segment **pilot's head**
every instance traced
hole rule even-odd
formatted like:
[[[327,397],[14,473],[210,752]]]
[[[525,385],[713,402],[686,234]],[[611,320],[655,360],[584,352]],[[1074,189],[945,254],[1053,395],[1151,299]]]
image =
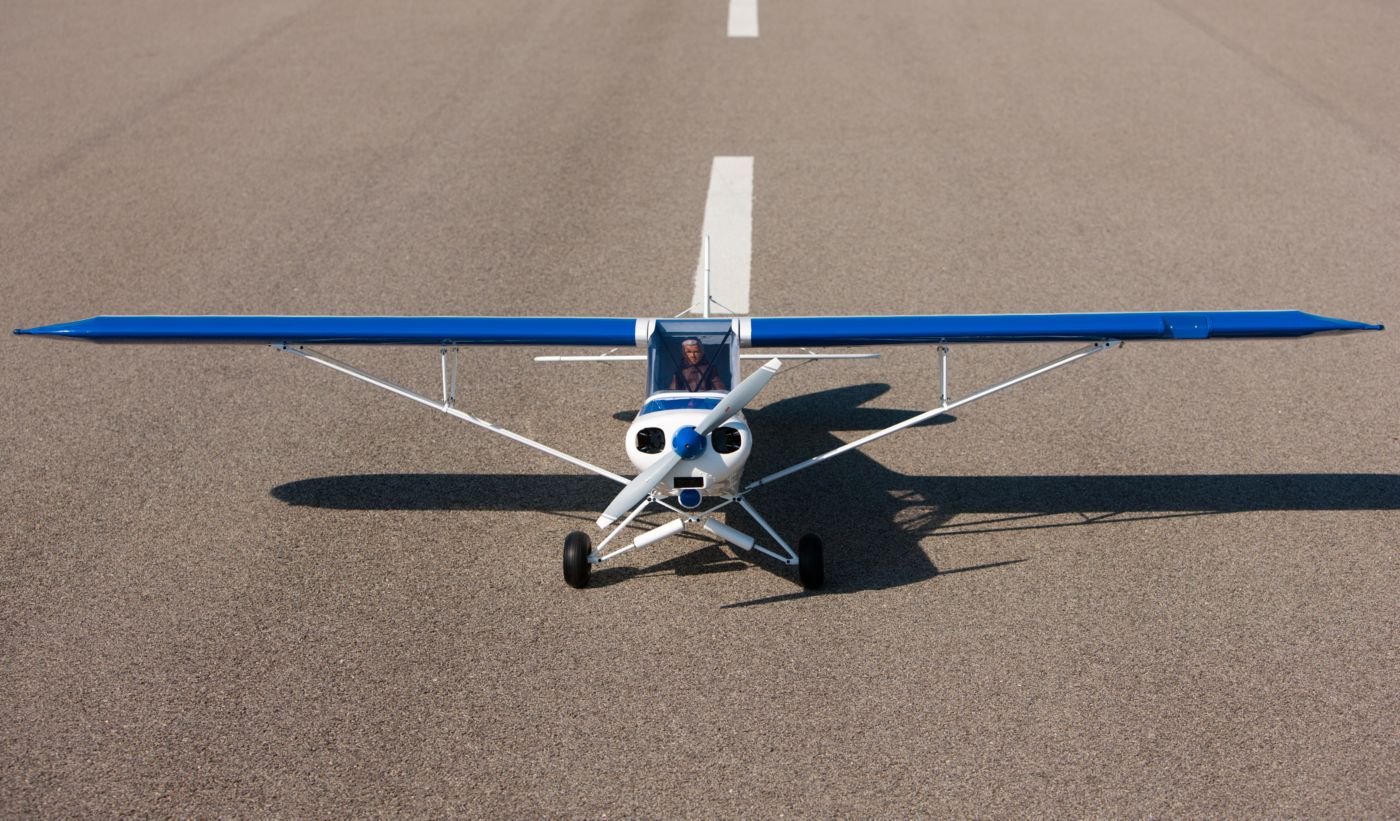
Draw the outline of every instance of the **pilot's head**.
[[[686,364],[692,366],[700,364],[703,359],[703,347],[700,341],[696,338],[687,338],[682,343],[682,352]]]

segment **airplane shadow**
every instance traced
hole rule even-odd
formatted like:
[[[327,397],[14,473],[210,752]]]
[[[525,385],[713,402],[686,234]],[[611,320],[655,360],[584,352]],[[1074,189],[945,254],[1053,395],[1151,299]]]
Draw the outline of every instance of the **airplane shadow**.
[[[858,450],[839,457],[838,463],[795,475],[780,491],[755,493],[754,502],[769,523],[791,543],[811,525],[826,544],[827,588],[822,593],[845,593],[904,585],[956,573],[1009,568],[1026,560],[1019,558],[966,567],[937,567],[924,545],[927,539],[967,534],[1120,524],[1140,520],[1275,510],[1400,510],[1400,475],[1343,473],[1181,475],[963,476],[904,475],[888,469]],[[620,485],[593,475],[447,474],[370,474],[312,478],[279,485],[270,494],[289,505],[362,510],[516,510],[544,512],[580,522],[571,528],[593,533],[592,521]],[[859,407],[889,390],[886,384],[862,384],[786,399],[745,413],[758,445],[746,474],[756,478],[841,444],[831,431],[876,431],[917,412]],[[750,566],[750,553],[738,560],[706,537],[687,533],[699,550],[649,566],[606,565],[595,570],[592,583],[604,585],[643,575],[724,572]],[[748,533],[765,535],[744,511],[727,507],[728,521]],[[796,592],[727,606],[732,607],[768,604],[802,596]],[[794,572],[762,557],[754,564],[790,577]],[[924,424],[949,424],[955,420],[947,415]],[[655,516],[643,528],[663,522],[665,516]]]

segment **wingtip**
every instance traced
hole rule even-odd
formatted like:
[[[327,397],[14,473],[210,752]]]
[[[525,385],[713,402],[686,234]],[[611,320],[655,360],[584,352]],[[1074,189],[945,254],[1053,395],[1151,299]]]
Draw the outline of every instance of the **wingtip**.
[[[1317,331],[1325,332],[1332,331],[1347,333],[1356,332],[1379,331],[1385,330],[1385,324],[1375,323],[1302,313],[1304,317],[1312,322]]]
[[[16,328],[12,331],[14,335],[59,336],[66,336],[71,334],[71,328],[75,323],[69,322],[24,328]]]
[[[614,518],[605,515],[599,517],[596,521],[597,526],[601,529],[605,529],[611,525],[615,520]]]

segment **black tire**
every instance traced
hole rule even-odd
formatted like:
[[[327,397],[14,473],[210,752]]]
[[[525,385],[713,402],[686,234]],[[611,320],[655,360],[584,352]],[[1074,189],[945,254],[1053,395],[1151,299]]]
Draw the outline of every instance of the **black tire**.
[[[796,551],[799,559],[799,578],[803,588],[807,590],[816,590],[821,588],[824,583],[823,547],[820,538],[813,534],[806,534],[799,539]]]
[[[586,533],[575,531],[566,536],[563,549],[563,567],[564,579],[569,586],[580,589],[588,584],[591,567],[588,558],[591,552],[591,541]]]

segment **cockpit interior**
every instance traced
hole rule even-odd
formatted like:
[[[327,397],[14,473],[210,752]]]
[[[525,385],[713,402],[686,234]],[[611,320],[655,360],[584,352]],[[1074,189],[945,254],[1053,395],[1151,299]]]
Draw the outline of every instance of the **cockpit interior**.
[[[693,393],[712,392],[727,392],[733,388],[735,375],[739,373],[739,352],[735,337],[734,322],[728,319],[679,318],[657,320],[650,340],[648,354],[648,395],[668,391]]]

